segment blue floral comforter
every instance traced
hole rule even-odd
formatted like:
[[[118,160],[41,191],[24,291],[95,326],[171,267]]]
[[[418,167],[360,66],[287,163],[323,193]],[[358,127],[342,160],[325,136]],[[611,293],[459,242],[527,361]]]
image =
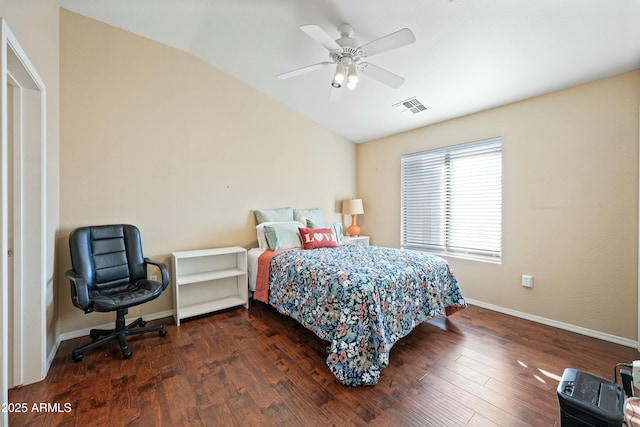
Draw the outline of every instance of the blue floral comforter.
[[[388,365],[391,347],[420,323],[438,315],[450,314],[466,306],[448,262],[436,256],[412,251],[360,245],[343,245],[337,248],[324,248],[309,250],[290,250],[274,255],[270,262],[268,300],[278,311],[295,319],[322,339],[330,342],[327,364],[336,377],[347,386],[372,385],[378,382],[381,369]]]

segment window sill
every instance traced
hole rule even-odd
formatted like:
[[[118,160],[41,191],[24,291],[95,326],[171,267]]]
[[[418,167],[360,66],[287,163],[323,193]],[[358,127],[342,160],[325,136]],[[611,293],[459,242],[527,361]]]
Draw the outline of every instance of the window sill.
[[[413,250],[413,251],[429,253],[435,255],[446,258],[454,258],[488,263],[493,264],[502,265],[501,258],[490,257],[479,255],[467,254],[454,252],[438,251],[422,249],[408,248],[402,248],[408,250]]]

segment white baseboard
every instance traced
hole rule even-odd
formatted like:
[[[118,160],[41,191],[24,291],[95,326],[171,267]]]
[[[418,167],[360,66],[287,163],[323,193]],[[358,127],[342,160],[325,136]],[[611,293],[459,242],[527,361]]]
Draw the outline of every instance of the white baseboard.
[[[46,372],[47,374],[48,373],[51,366],[56,355],[61,342],[61,339],[58,335],[52,349],[50,351],[47,356],[46,367]]]
[[[84,336],[88,336],[91,329],[111,329],[115,326],[113,322],[111,323],[105,324],[68,332],[62,333],[58,338],[58,343],[67,340]],[[167,317],[172,317],[174,314],[174,310],[169,310],[165,311],[136,317],[143,317],[147,321],[149,321]]]
[[[554,327],[587,336],[622,345],[629,347],[638,348],[638,341],[636,341],[621,337],[593,330],[570,324],[518,311],[483,302],[466,298],[465,299],[469,304],[488,309],[494,311]]]

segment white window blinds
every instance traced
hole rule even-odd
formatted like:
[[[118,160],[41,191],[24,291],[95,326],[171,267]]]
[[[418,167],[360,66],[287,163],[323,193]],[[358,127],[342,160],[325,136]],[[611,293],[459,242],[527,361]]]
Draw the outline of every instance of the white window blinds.
[[[401,156],[401,244],[403,248],[453,254],[462,254],[499,260],[501,256],[502,178],[502,166],[501,137],[481,141]]]

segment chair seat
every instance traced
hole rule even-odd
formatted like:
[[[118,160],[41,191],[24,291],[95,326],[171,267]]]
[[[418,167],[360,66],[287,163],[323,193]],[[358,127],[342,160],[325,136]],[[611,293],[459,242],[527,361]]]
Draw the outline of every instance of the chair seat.
[[[94,311],[103,312],[115,311],[137,305],[153,299],[160,295],[163,290],[162,283],[146,279],[140,279],[127,284],[108,289],[101,289],[91,290],[89,293],[93,303],[92,307]]]

